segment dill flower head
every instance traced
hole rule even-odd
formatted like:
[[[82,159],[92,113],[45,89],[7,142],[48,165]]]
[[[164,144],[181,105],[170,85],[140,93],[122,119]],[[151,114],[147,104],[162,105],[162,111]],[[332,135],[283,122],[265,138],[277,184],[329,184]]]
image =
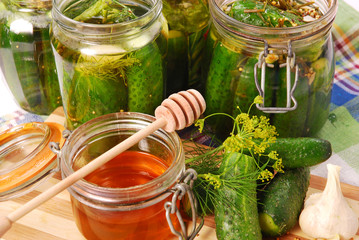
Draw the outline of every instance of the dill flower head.
[[[210,184],[215,188],[213,189],[218,189],[221,185],[220,175],[219,177],[219,175],[215,175],[210,173],[205,173],[207,174],[203,174],[203,176],[208,182]]]
[[[253,103],[256,104],[262,104],[263,102],[263,97],[262,96],[259,96],[255,97],[255,98]]]
[[[194,125],[197,127],[198,127],[199,132],[202,133],[203,132],[204,124],[205,119],[199,119],[195,121]]]
[[[268,157],[274,160],[276,160],[274,164],[272,165],[272,169],[273,168],[275,172],[279,172],[283,173],[284,171],[283,169],[284,167],[282,163],[282,158],[280,158],[278,157],[278,153],[275,151],[271,151],[268,155]]]
[[[247,149],[254,152],[256,154],[262,154],[269,145],[271,143],[275,142],[277,134],[275,127],[269,124],[269,119],[264,116],[254,116],[250,117],[248,113],[241,113],[237,115],[234,121],[234,126],[233,131],[229,137],[225,140],[223,144],[227,151],[235,151],[239,152],[244,149]]]
[[[258,177],[258,180],[261,180],[262,182],[271,180],[274,176],[272,172],[271,172],[267,169],[263,169],[265,170],[261,171]]]

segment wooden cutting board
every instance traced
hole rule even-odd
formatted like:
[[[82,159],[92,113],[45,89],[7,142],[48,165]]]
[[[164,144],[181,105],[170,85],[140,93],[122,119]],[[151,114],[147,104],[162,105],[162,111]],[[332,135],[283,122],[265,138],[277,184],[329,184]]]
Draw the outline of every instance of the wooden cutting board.
[[[70,200],[70,196],[67,191],[63,191],[55,197],[42,205],[14,223],[12,228],[2,237],[6,240],[85,240],[77,228],[73,218]],[[60,179],[60,174],[58,173],[46,182],[42,184],[34,191],[22,197],[0,203],[0,215],[6,215],[58,182]],[[351,206],[359,217],[359,187],[354,186],[342,183],[341,185],[343,193]],[[205,225],[195,239],[198,240],[216,240],[215,229],[215,225],[213,217],[209,217],[205,219]],[[327,179],[312,175],[309,189],[307,195],[324,190]],[[311,239],[304,234],[297,225],[288,234],[276,239],[281,240],[299,240]],[[64,119],[62,109],[58,109],[46,120],[50,122],[64,123]],[[359,240],[359,231],[354,239]]]

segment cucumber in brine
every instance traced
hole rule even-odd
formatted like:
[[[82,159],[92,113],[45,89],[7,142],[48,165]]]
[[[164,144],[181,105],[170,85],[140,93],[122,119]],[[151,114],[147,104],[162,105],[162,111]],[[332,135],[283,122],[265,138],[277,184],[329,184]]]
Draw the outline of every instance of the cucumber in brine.
[[[329,113],[329,106],[331,98],[331,86],[334,75],[334,61],[329,61],[325,58],[320,58],[311,64],[312,72],[312,77],[313,81],[309,83],[309,102],[310,104],[308,108],[307,125],[306,134],[310,136],[316,134],[324,124],[327,120]],[[331,62],[333,65],[330,66]]]
[[[1,43],[0,47],[2,52],[1,61],[7,61],[1,67],[8,85],[12,93],[20,107],[27,111],[42,115],[48,115],[57,107],[61,105],[61,97],[54,59],[49,40],[49,28],[51,21],[49,14],[49,9],[39,9],[36,3],[24,3],[21,7],[14,3],[14,1],[9,1],[9,11],[2,12],[3,16],[6,16],[6,23],[2,26],[1,35]]]
[[[36,61],[34,53],[35,49],[35,40],[33,32],[33,27],[32,23],[28,22],[24,22],[24,27],[19,26],[17,21],[14,18],[14,21],[10,21],[7,23],[7,27],[9,30],[9,40],[18,77],[27,102],[25,105],[28,105],[30,109],[33,109],[40,105],[42,100],[40,87],[41,85],[39,75],[39,69]]]
[[[224,44],[218,42],[214,47],[213,54],[209,68],[208,75],[206,80],[205,97],[207,107],[205,113],[207,116],[214,113],[224,113],[231,114],[233,106],[233,95],[236,84],[236,78],[238,74],[237,64],[247,58],[247,57],[241,54],[234,52],[227,48]],[[208,122],[209,122],[213,131],[218,133],[218,129],[222,129],[219,132],[226,134],[225,132],[230,130],[231,122],[230,123],[228,117],[219,116],[215,118],[210,118]]]
[[[183,32],[175,30],[170,30],[169,33],[168,43],[167,64],[167,76],[166,96],[176,92],[181,89],[185,89],[188,83],[188,43],[186,34]]]
[[[189,55],[188,62],[189,68],[188,77],[188,88],[193,88],[203,92],[204,85],[201,79],[201,75],[202,75],[201,71],[203,71],[202,67],[202,63],[204,54],[206,41],[205,36],[208,30],[208,27],[206,27],[201,30],[200,31],[189,34],[188,39],[188,57]]]
[[[244,63],[237,68],[240,69],[240,76],[237,82],[236,90],[234,94],[234,99],[232,116],[236,116],[242,112],[247,112],[254,100],[259,94],[258,90],[255,83],[254,70],[255,66],[258,62],[258,57],[250,57],[248,60],[243,62]],[[272,90],[269,85],[273,78],[274,73],[271,69],[267,69],[265,78],[266,83],[265,92],[266,92],[265,99],[265,103],[271,104],[271,95],[270,93]],[[254,105],[251,110],[250,114],[257,115],[264,115],[269,116],[263,112],[259,110]],[[259,84],[261,80],[261,72],[260,68],[257,68],[257,75]]]
[[[309,94],[309,87],[308,78],[304,75],[303,71],[298,71],[298,80],[296,88],[293,93],[293,96],[297,102],[297,106],[295,110],[283,113],[279,113],[273,114],[272,118],[272,122],[276,127],[277,130],[280,137],[284,137],[305,136],[306,122],[308,106]],[[275,100],[275,106],[280,107],[286,107],[287,101],[287,67],[279,68],[278,75],[278,83]],[[293,87],[295,78],[295,73],[293,68],[291,71],[291,87]],[[303,63],[298,62],[298,69],[303,69],[304,67]],[[290,107],[294,105],[294,104],[290,98]]]
[[[49,28],[45,28],[40,30],[41,38],[41,42],[38,44],[41,50],[38,54],[39,63],[40,69],[39,67],[41,83],[44,100],[47,104],[48,109],[53,110],[62,104],[62,98],[61,100],[60,90],[57,73],[54,56],[51,48],[49,32]]]
[[[298,15],[294,14],[289,11],[284,11],[281,9],[260,1],[250,0],[237,0],[231,4],[230,10],[226,13],[231,17],[241,22],[246,23],[252,25],[264,27],[293,27],[299,25],[303,25],[304,23]],[[261,9],[265,9],[264,11],[260,11]]]
[[[124,68],[133,65],[137,60],[127,56],[109,56],[103,55],[91,56],[82,54],[78,59],[72,76],[66,72],[63,79],[65,92],[67,92],[67,96],[65,104],[65,109],[69,117],[67,120],[69,125],[75,128],[89,120],[102,115],[115,112],[123,111],[127,109],[127,90],[125,85],[124,72]],[[66,75],[69,79],[65,79]]]
[[[164,83],[163,68],[161,52],[154,41],[146,46],[130,55],[136,60],[133,66],[129,67],[126,75],[128,91],[128,111],[145,113],[153,115],[155,108],[161,104],[164,94],[164,88],[163,90]]]

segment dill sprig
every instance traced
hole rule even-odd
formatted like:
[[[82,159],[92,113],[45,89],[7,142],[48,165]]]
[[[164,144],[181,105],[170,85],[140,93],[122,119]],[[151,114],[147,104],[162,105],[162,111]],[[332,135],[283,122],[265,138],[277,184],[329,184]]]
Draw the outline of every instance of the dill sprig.
[[[137,18],[132,9],[120,2],[116,0],[94,0],[90,1],[86,0],[79,1],[75,1],[66,8],[64,9],[63,13],[67,16],[77,21],[83,22],[87,22],[96,21],[93,23],[109,24],[114,23],[118,23],[128,21]]]
[[[275,151],[265,154],[265,150],[270,144],[275,142],[277,134],[275,127],[269,124],[269,119],[263,116],[249,116],[250,110],[254,104],[261,104],[264,99],[258,95],[254,100],[247,113],[239,113],[235,118],[225,113],[214,113],[202,119],[197,120],[195,124],[202,133],[206,119],[220,115],[230,117],[233,121],[233,127],[232,131],[222,144],[214,148],[199,145],[195,143],[185,143],[185,149],[190,157],[187,156],[186,162],[187,166],[196,170],[198,174],[198,179],[195,183],[194,188],[194,193],[199,203],[200,213],[204,215],[211,213],[217,204],[230,204],[230,199],[222,193],[226,191],[217,191],[218,188],[235,190],[236,194],[248,194],[248,189],[251,189],[253,182],[258,181],[264,183],[271,180],[274,176],[276,172],[283,172],[282,160]],[[221,169],[221,161],[226,154],[234,152],[250,156],[255,163],[257,170],[245,175],[235,175],[229,178],[227,172],[232,168],[236,167],[237,162],[230,166],[225,166],[226,172]],[[266,157],[275,160],[273,165],[268,165],[269,161],[261,161],[260,157]],[[242,159],[238,157],[238,162]],[[253,202],[257,199],[251,199]]]
[[[81,54],[77,62],[77,71],[81,73],[84,76],[94,76],[100,79],[111,79],[116,81],[119,77],[123,79],[126,86],[127,86],[126,75],[126,69],[134,65],[134,64],[138,64],[141,62],[136,58],[134,58],[129,55],[124,55],[126,54],[113,56],[105,55],[101,56],[97,55],[89,55]]]

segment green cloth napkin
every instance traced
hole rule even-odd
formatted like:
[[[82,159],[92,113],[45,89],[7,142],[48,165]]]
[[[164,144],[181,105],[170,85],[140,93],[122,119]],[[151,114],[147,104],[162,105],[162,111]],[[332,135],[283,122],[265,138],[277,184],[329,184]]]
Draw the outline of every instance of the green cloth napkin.
[[[339,0],[339,6],[335,21],[332,30],[335,48],[336,69],[332,95],[331,111],[328,120],[317,136],[330,141],[334,152],[332,157],[326,162],[317,167],[312,168],[312,173],[326,177],[326,164],[329,162],[342,166],[341,177],[341,181],[354,185],[359,186],[359,13],[349,5],[342,0]]]

